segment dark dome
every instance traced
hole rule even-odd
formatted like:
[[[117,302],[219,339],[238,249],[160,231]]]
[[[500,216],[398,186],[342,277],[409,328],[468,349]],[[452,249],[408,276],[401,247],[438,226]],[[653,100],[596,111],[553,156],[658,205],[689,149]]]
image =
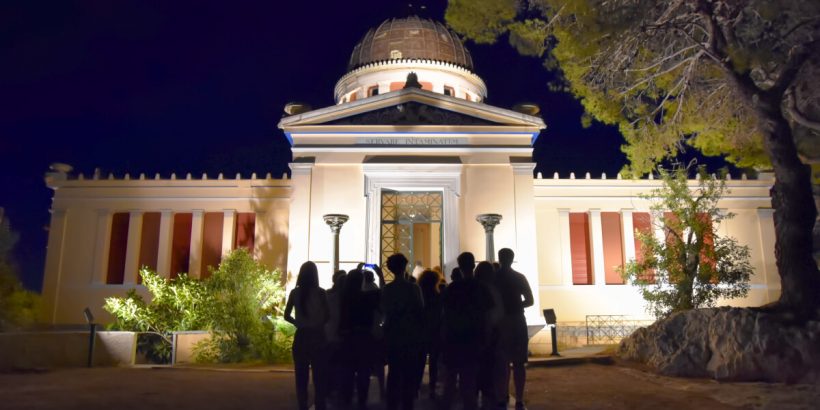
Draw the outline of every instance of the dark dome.
[[[351,70],[369,63],[394,59],[426,59],[451,63],[473,71],[473,65],[471,55],[456,34],[447,29],[442,23],[414,16],[405,18],[386,20],[374,29],[370,29],[360,42],[355,46],[347,69]]]

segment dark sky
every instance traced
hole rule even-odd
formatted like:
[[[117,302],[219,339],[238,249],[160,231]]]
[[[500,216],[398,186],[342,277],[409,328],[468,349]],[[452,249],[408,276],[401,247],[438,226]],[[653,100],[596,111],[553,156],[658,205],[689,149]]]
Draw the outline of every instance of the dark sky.
[[[333,86],[344,73],[352,48],[367,30],[387,18],[408,16],[407,1],[372,0],[311,2],[259,1],[214,2],[192,1],[6,1],[0,2],[0,204],[21,236],[16,255],[25,285],[38,291],[41,285],[51,193],[41,178],[52,162],[65,162],[89,176],[97,166],[107,173],[185,174],[250,172],[282,174],[292,156],[283,134],[276,127],[286,102],[299,101],[321,107],[333,104]],[[550,77],[538,59],[521,57],[503,42],[493,46],[469,45],[478,75],[486,82],[489,94],[486,103],[507,108],[521,101],[538,102],[548,128],[540,137],[534,151],[539,171],[550,177],[553,171],[614,175],[624,162],[618,133],[598,124],[584,130],[580,125],[581,106],[570,95],[551,93],[546,89]],[[444,0],[428,2],[428,10],[419,14],[443,21]]]

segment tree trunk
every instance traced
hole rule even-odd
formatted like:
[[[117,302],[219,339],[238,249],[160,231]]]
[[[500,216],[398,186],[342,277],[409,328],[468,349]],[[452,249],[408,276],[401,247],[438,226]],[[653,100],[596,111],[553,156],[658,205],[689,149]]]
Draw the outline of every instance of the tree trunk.
[[[812,232],[817,212],[814,202],[811,183],[810,168],[799,160],[791,129],[781,112],[780,103],[782,99],[770,95],[767,102],[762,97],[757,104],[764,130],[764,147],[772,163],[775,175],[775,183],[771,192],[776,236],[775,249],[776,262],[781,279],[781,295],[778,304],[803,316],[812,316],[818,314],[817,310],[820,305],[820,273],[812,254],[813,239]]]

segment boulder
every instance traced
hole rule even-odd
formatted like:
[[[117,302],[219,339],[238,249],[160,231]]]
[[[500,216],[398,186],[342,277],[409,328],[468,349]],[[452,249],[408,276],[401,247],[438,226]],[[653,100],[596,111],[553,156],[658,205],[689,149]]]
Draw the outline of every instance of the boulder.
[[[663,375],[693,377],[707,377],[728,381],[809,382],[820,380],[820,320],[797,324],[778,314],[745,308],[717,308],[699,309],[675,313],[648,326],[637,330],[620,344],[619,357],[644,363]]]

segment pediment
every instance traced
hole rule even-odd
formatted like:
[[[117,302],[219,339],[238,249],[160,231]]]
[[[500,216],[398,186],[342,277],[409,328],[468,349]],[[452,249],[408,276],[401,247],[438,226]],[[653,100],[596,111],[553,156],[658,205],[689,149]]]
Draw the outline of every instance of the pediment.
[[[286,130],[307,126],[339,126],[348,125],[367,126],[404,125],[408,126],[421,125],[466,126],[504,126],[525,127],[539,130],[545,128],[544,121],[540,118],[505,109],[419,89],[405,89],[348,103],[336,105],[283,118],[279,123],[279,127]]]

